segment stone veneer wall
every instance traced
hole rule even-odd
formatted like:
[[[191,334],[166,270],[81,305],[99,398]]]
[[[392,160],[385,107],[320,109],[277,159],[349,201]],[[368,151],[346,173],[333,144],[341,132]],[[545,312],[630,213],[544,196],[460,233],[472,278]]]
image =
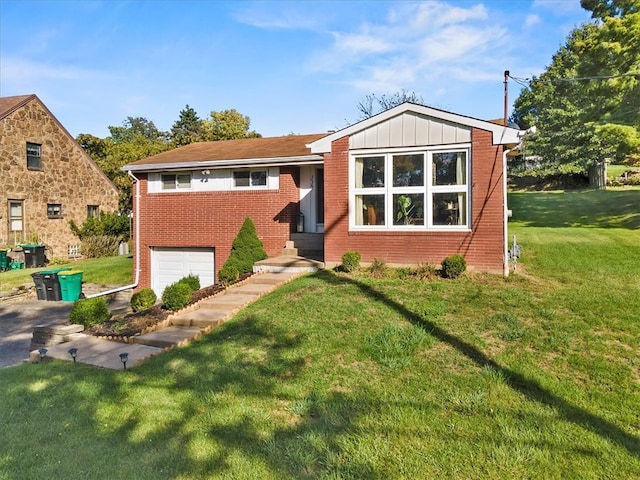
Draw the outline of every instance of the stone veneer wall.
[[[47,245],[46,258],[66,258],[68,246],[80,243],[69,228],[69,222],[72,218],[79,226],[87,217],[87,205],[99,205],[100,211],[109,212],[118,209],[118,192],[113,185],[42,103],[35,96],[28,103],[0,120],[0,203],[0,247],[21,242],[31,243],[37,236],[38,242]],[[24,200],[24,226],[23,239],[9,233],[9,200]],[[41,144],[41,170],[27,170],[26,142]],[[62,218],[47,218],[47,204],[61,204]]]

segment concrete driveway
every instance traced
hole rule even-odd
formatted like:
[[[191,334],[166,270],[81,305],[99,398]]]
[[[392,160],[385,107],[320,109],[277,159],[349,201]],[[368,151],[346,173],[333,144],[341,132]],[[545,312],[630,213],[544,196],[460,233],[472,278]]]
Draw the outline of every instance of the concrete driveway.
[[[64,324],[68,322],[68,316],[74,302],[55,302],[30,300],[6,303],[0,303],[0,368],[18,364],[29,358],[29,349],[34,327],[43,324]]]

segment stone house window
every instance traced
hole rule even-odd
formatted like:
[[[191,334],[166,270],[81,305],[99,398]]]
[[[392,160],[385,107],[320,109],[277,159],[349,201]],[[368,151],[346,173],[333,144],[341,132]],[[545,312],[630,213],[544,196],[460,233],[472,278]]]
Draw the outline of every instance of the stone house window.
[[[26,146],[27,164],[27,168],[30,170],[42,170],[41,153],[41,144],[27,142]]]
[[[62,218],[62,215],[61,204],[47,204],[47,217],[51,219],[52,218]]]
[[[87,205],[87,218],[97,218],[99,215],[99,205]]]
[[[9,231],[13,233],[22,233],[24,230],[24,202],[20,200],[19,201],[13,200],[8,201],[9,217]]]

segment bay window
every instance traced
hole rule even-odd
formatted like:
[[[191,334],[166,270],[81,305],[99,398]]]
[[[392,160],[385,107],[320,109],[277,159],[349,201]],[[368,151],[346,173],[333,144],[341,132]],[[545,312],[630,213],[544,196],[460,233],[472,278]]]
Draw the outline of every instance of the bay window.
[[[469,227],[468,211],[469,185],[467,180],[469,175],[468,148],[457,148],[449,150],[430,150],[403,152],[390,152],[370,154],[356,154],[352,156],[351,181],[351,200],[353,207],[351,222],[355,228],[398,229],[422,230],[427,229],[465,229]]]

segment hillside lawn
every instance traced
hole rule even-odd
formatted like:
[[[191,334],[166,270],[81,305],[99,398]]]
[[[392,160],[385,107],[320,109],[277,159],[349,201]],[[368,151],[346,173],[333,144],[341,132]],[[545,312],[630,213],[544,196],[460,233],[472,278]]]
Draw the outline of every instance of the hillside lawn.
[[[0,370],[0,479],[34,478],[153,479],[235,478],[240,479],[361,478],[372,479],[461,478],[465,479],[640,478],[640,189],[510,194],[510,232],[524,248],[515,273],[508,277],[471,273],[458,280],[418,280],[402,269],[376,279],[363,270],[350,275],[327,270],[303,276],[256,302],[194,344],[167,352],[132,370],[110,371],[68,362],[26,364]]]

